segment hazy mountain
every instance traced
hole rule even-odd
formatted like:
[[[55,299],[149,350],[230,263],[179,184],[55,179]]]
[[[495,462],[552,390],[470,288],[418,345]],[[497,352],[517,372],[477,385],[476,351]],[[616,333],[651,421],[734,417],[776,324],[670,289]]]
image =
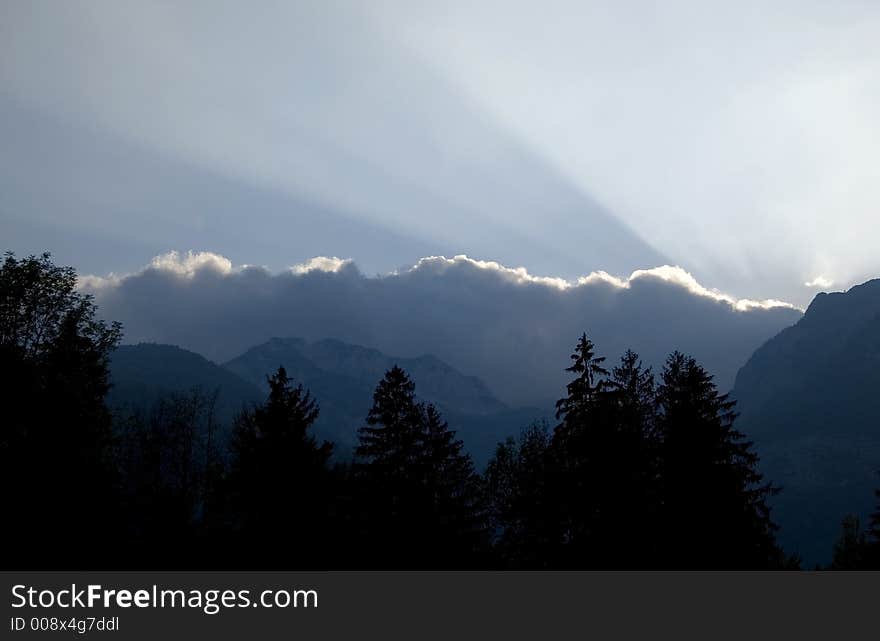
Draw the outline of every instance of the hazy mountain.
[[[433,356],[425,355],[413,358],[395,358],[377,350],[332,339],[310,342],[297,338],[274,338],[223,364],[226,368],[252,383],[266,388],[266,374],[283,365],[291,377],[305,385],[320,402],[321,413],[316,426],[319,432],[335,441],[342,450],[350,450],[356,440],[356,429],[361,426],[372,402],[373,389],[386,371],[396,364],[405,369],[414,380],[418,397],[437,405],[477,459],[481,461],[487,457],[498,440],[516,432],[530,421],[541,416],[543,412],[533,408],[513,409],[496,399],[480,379],[465,375]]]
[[[516,433],[530,422],[550,413],[536,408],[510,408],[495,398],[480,379],[464,375],[437,358],[429,355],[412,358],[394,358],[376,350],[335,340],[324,340],[311,343],[295,338],[276,338],[248,350],[222,367],[197,354],[175,346],[144,343],[120,347],[114,353],[110,368],[113,387],[108,397],[110,406],[148,411],[158,399],[172,392],[184,392],[197,387],[208,393],[218,392],[216,409],[218,418],[228,425],[242,407],[263,400],[267,391],[266,376],[283,365],[294,380],[303,384],[318,401],[321,411],[316,426],[317,435],[336,442],[337,455],[344,458],[349,456],[356,442],[356,431],[362,424],[372,402],[372,391],[387,369],[396,364],[407,370],[416,382],[418,396],[437,405],[479,463],[486,460],[499,440]]]
[[[110,368],[112,387],[108,395],[108,403],[112,406],[147,410],[162,397],[172,392],[185,392],[197,387],[207,393],[218,392],[215,409],[219,419],[229,422],[244,405],[262,399],[263,393],[257,386],[198,354],[172,345],[142,343],[137,345],[122,345],[113,352]]]
[[[406,370],[417,383],[419,396],[442,407],[474,414],[490,414],[506,409],[505,405],[493,396],[484,383],[478,378],[464,375],[432,355],[425,355],[414,358],[395,358],[376,350],[331,339],[326,339],[310,343],[298,338],[273,338],[267,342],[250,349],[240,356],[226,363],[225,367],[258,385],[265,385],[265,373],[283,364],[291,376],[303,381],[327,379],[351,387],[365,387],[370,393],[386,371],[396,364]]]
[[[778,520],[782,526],[781,540],[791,551],[800,551],[808,561],[828,560],[841,518],[850,511],[865,517],[872,507],[873,489],[880,484],[880,303],[880,280],[871,280],[844,293],[818,294],[800,321],[781,332],[756,351],[736,377],[734,396],[739,402],[742,428],[757,442],[766,473],[785,489],[776,501]]]

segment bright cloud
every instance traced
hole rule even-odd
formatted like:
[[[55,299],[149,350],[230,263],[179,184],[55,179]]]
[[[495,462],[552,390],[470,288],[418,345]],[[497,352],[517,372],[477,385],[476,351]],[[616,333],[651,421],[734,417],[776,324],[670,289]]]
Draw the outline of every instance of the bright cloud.
[[[655,278],[682,287],[692,294],[728,304],[737,311],[747,311],[751,309],[769,309],[778,307],[794,309],[800,309],[789,302],[772,299],[759,300],[739,299],[714,289],[707,288],[698,282],[694,276],[679,266],[665,265],[653,268],[636,270],[627,278],[616,277],[603,271],[597,271],[573,280],[556,277],[536,276],[529,273],[525,267],[509,268],[495,261],[487,261],[472,259],[465,255],[457,255],[452,258],[437,256],[423,258],[411,269],[415,271],[426,269],[441,271],[446,268],[467,265],[480,269],[494,272],[507,281],[520,284],[539,284],[561,290],[588,286],[598,283],[603,283],[619,288],[628,289],[635,280]]]
[[[824,276],[820,275],[809,281],[804,283],[804,286],[810,288],[828,288],[835,284],[833,280]]]
[[[343,259],[336,257],[330,257],[318,256],[310,259],[304,262],[290,267],[290,271],[295,274],[304,274],[312,271],[327,272],[333,273],[341,270],[352,263],[352,259]]]
[[[171,252],[154,257],[151,262],[150,267],[161,271],[170,272],[182,277],[192,278],[197,273],[204,270],[222,274],[230,274],[233,270],[232,262],[226,257],[210,252],[195,252],[189,251],[182,255],[176,251]]]

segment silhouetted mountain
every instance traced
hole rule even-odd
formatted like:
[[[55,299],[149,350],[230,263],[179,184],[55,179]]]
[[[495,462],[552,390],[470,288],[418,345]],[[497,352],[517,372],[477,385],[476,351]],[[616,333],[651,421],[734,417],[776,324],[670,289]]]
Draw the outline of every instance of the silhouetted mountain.
[[[118,347],[111,356],[110,371],[111,388],[107,399],[110,407],[125,407],[147,411],[162,397],[172,392],[185,392],[198,387],[208,395],[218,391],[215,410],[218,420],[229,423],[243,405],[260,400],[264,397],[262,390],[250,382],[195,353],[175,346],[146,343],[135,345],[126,345]]]
[[[337,451],[347,455],[355,440],[356,429],[361,426],[372,401],[373,390],[386,371],[396,364],[408,371],[416,383],[416,393],[420,399],[436,404],[446,415],[452,428],[458,430],[477,461],[482,462],[488,457],[498,440],[544,413],[536,408],[511,409],[494,397],[480,378],[465,375],[433,356],[425,355],[413,358],[395,358],[376,350],[331,339],[321,340],[311,343],[298,338],[273,338],[223,365],[229,370],[256,385],[266,386],[265,373],[283,365],[293,379],[304,384],[318,400],[322,411],[315,425],[317,434],[337,442]]]
[[[258,385],[265,385],[265,371],[280,359],[290,374],[296,373],[298,380],[304,381],[321,376],[342,377],[366,386],[371,392],[385,372],[396,364],[405,369],[417,382],[419,396],[439,406],[473,414],[490,414],[506,409],[506,405],[496,399],[480,379],[462,374],[444,362],[431,355],[425,355],[414,358],[395,358],[376,350],[331,339],[325,339],[310,343],[298,338],[274,338],[263,344],[255,347],[223,366]]]
[[[739,403],[742,429],[757,442],[765,473],[785,489],[775,501],[781,541],[791,552],[800,552],[807,561],[827,561],[844,515],[850,511],[865,516],[871,509],[880,466],[880,279],[854,287],[845,293],[818,294],[800,321],[780,333],[757,350],[738,374],[733,394]]]
[[[119,347],[113,354],[110,370],[113,387],[107,398],[111,406],[148,411],[162,397],[172,392],[185,392],[197,386],[207,393],[218,391],[216,414],[219,420],[228,425],[243,406],[262,399],[268,389],[267,376],[283,364],[292,379],[308,388],[319,403],[320,413],[315,428],[317,436],[336,442],[336,456],[347,459],[356,440],[356,431],[362,424],[370,406],[375,385],[394,364],[404,367],[416,381],[418,398],[437,404],[479,463],[486,460],[499,440],[550,412],[533,408],[510,408],[494,397],[480,379],[462,374],[434,356],[397,359],[375,350],[330,339],[310,343],[296,338],[275,338],[220,366],[195,353],[175,346],[144,343]]]

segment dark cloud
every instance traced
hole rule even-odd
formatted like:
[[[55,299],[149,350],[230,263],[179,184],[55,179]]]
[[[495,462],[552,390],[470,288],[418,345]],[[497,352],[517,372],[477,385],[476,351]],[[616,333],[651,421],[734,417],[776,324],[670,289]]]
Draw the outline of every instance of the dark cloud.
[[[756,303],[733,299],[703,288],[680,268],[664,267],[635,273],[624,281],[599,272],[574,282],[531,276],[524,270],[464,258],[425,258],[412,268],[381,277],[366,277],[349,261],[321,258],[276,275],[261,267],[235,267],[224,257],[210,253],[179,255],[173,253],[158,257],[144,270],[125,277],[83,278],[83,288],[95,294],[104,316],[124,322],[127,342],[153,341],[177,344],[222,362],[273,336],[297,336],[312,340],[331,337],[376,348],[401,357],[432,353],[464,372],[482,377],[499,397],[514,405],[542,403],[559,395],[566,378],[564,368],[577,335],[586,330],[602,353],[614,359],[627,347],[637,350],[650,365],[659,366],[670,351],[677,349],[695,355],[714,373],[721,388],[729,389],[737,370],[757,347],[801,316],[799,311],[773,302]]]

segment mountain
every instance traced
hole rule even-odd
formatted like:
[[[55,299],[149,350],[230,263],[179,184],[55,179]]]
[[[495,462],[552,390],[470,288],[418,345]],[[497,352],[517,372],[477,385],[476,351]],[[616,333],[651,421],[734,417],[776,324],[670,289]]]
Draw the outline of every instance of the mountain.
[[[142,343],[135,345],[122,345],[113,352],[110,364],[110,380],[112,384],[107,400],[110,407],[124,407],[147,410],[162,397],[172,392],[183,392],[198,388],[207,393],[217,392],[215,411],[220,420],[229,423],[244,405],[260,400],[264,395],[257,386],[198,354],[172,345]]]
[[[756,441],[766,475],[785,488],[775,501],[775,514],[781,526],[780,539],[789,550],[801,553],[807,562],[828,561],[842,518],[846,513],[857,513],[864,519],[872,506],[874,488],[880,486],[880,307],[880,278],[839,293],[817,295],[799,322],[786,329],[758,349],[737,375],[733,395],[738,402],[741,428]]]
[[[465,375],[434,356],[426,355],[413,358],[395,358],[377,350],[332,339],[310,342],[297,338],[273,338],[224,364],[225,368],[253,384],[266,388],[266,374],[283,365],[291,377],[308,388],[320,403],[321,413],[316,425],[318,432],[335,441],[339,449],[349,451],[356,443],[356,429],[361,426],[372,402],[373,390],[386,371],[396,364],[406,370],[415,381],[417,397],[439,406],[453,429],[457,429],[478,462],[487,459],[497,441],[517,431],[531,421],[543,416],[545,412],[532,408],[510,408],[493,396],[483,381],[475,377]]]
[[[315,426],[318,437],[334,441],[339,458],[349,458],[356,443],[357,428],[361,426],[371,405],[373,390],[387,369],[398,363],[415,379],[418,398],[437,404],[479,464],[486,461],[497,443],[535,420],[548,416],[549,412],[534,408],[510,408],[494,397],[480,379],[465,375],[433,356],[427,355],[414,358],[394,358],[376,350],[331,339],[311,343],[295,338],[273,338],[221,366],[195,353],[175,346],[146,343],[121,346],[114,352],[110,366],[112,387],[107,400],[112,407],[147,411],[162,397],[172,392],[184,392],[197,387],[206,392],[218,392],[216,411],[219,419],[228,426],[241,408],[264,399],[268,389],[266,378],[282,364],[295,382],[303,384],[319,402],[321,412]]]
[[[413,358],[395,358],[376,350],[331,339],[325,339],[310,343],[298,338],[273,338],[265,343],[252,348],[223,366],[258,385],[265,385],[265,372],[275,370],[282,363],[287,369],[289,375],[301,381],[326,379],[341,383],[345,387],[366,387],[371,392],[386,371],[396,364],[403,368],[417,381],[419,396],[445,409],[453,408],[471,414],[490,414],[506,409],[506,405],[496,399],[480,379],[463,374],[430,354]]]

